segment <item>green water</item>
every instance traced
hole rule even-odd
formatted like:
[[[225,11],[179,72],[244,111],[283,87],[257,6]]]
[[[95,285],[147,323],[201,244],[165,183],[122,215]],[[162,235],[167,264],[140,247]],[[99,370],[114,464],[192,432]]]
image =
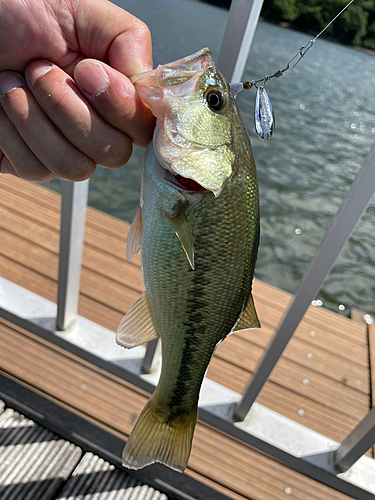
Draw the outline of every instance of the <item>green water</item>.
[[[252,142],[258,170],[261,201],[261,240],[256,273],[257,277],[287,291],[294,293],[335,214],[339,208],[357,172],[360,168],[375,138],[375,58],[348,48],[319,40],[296,68],[268,84],[267,91],[272,101],[276,117],[276,132],[270,141],[262,142],[255,136],[253,116],[254,91],[240,94],[237,100]],[[176,60],[208,45],[217,59],[228,13],[224,10],[187,0],[138,0],[121,2],[122,6],[147,23],[152,33],[155,65]],[[373,200],[336,263],[317,298],[323,302],[323,306],[345,315],[353,307],[375,315],[375,204]],[[143,151],[137,148],[129,163],[122,169],[115,171],[98,168],[90,182],[89,205],[124,220],[131,221],[138,206]],[[244,75],[245,79],[257,79],[284,67],[286,63],[310,38],[306,35],[259,22]],[[59,189],[59,181],[54,181],[49,187]],[[342,311],[338,310],[340,305],[346,308]]]

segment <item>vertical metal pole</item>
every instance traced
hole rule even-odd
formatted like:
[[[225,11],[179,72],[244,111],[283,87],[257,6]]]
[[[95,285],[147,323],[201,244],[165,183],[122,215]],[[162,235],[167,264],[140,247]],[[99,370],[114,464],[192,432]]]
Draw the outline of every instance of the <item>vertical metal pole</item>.
[[[342,471],[348,470],[375,442],[375,405],[370,411],[351,433],[347,436],[335,453],[335,466]]]
[[[65,330],[75,319],[77,314],[83,246],[86,210],[88,193],[88,180],[76,183],[64,181],[62,183],[61,224],[60,235],[60,247],[58,281],[57,307],[56,330]]]
[[[335,261],[357,223],[361,217],[375,191],[375,144],[374,144],[362,168],[355,179],[349,192],[326,235],[320,247],[298,289],[293,302],[265,354],[257,368],[250,382],[234,412],[234,418],[240,420],[244,419],[253,403],[256,399],[279,359],[310,304],[318,292]]]
[[[245,66],[263,3],[263,0],[232,0],[227,23],[219,56],[217,63],[217,67],[229,82],[240,82]]]
[[[147,374],[148,374],[152,371],[153,365],[157,355],[160,351],[160,339],[154,339],[147,344],[146,352],[142,362],[141,371],[142,373]]]

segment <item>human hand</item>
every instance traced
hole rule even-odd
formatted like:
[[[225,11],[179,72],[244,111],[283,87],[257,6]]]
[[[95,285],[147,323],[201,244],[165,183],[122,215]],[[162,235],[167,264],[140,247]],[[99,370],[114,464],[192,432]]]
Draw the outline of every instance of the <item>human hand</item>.
[[[8,173],[36,182],[45,182],[56,176],[66,180],[79,181],[89,178],[93,173],[97,164],[107,168],[117,168],[125,164],[131,156],[132,144],[145,147],[151,139],[154,125],[154,118],[138,97],[128,77],[152,68],[151,36],[147,27],[138,19],[106,0],[0,0],[0,173]]]

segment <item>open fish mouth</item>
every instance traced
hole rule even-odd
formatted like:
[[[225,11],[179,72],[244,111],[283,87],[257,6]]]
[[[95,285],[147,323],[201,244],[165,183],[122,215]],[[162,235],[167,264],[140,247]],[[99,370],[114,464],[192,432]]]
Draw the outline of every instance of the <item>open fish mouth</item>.
[[[204,48],[194,54],[176,61],[163,65],[159,65],[156,69],[133,76],[131,80],[144,104],[150,108],[155,117],[163,120],[165,116],[165,105],[163,102],[164,97],[173,96],[177,97],[182,94],[186,94],[196,91],[197,81],[207,68],[214,66],[212,58],[211,52],[208,48]]]
[[[179,174],[175,174],[171,172],[171,177],[167,180],[181,191],[185,191],[189,193],[203,193],[206,189],[194,180],[183,176]]]
[[[202,145],[185,137],[177,130],[171,130],[171,120],[167,118],[164,121],[158,120],[153,139],[155,154],[161,166],[172,174],[175,183],[182,190],[188,190],[196,192],[211,191],[215,196],[219,195],[224,185],[222,173],[219,168],[214,172],[208,168],[209,163],[204,160],[211,155],[215,157],[220,148],[213,149],[205,145]],[[231,169],[229,165],[227,171],[228,179],[231,173]]]
[[[182,188],[192,192],[201,192],[205,191],[205,188],[192,179],[183,177],[179,174],[173,174],[177,182]]]
[[[220,194],[225,184],[233,173],[234,153],[231,149],[231,127],[223,112],[220,116],[211,110],[207,102],[207,90],[213,88],[222,95],[224,102],[228,101],[228,86],[216,68],[209,49],[205,48],[192,55],[168,64],[159,66],[154,70],[135,76],[132,80],[138,93],[144,104],[150,108],[157,120],[153,141],[155,154],[161,166],[175,176],[175,182],[181,187],[195,192],[209,190],[216,196]]]
[[[172,186],[183,194],[193,205],[199,201],[204,192],[209,190],[204,187],[194,180],[175,173],[168,169],[164,169],[165,174],[162,181]]]
[[[183,83],[193,76],[195,76],[198,71],[203,71],[214,64],[212,57],[211,52],[208,48],[204,48],[191,55],[186,57],[164,65],[160,65],[154,70],[149,71],[130,77],[133,84],[141,83],[146,78],[157,79],[158,85],[164,87]]]
[[[155,117],[164,121],[165,117],[169,115],[166,112],[168,105],[166,102],[168,98],[185,96],[196,92],[200,76],[210,67],[215,67],[212,59],[211,52],[208,48],[204,48],[194,54],[179,60],[163,65],[159,65],[156,69],[136,75],[130,78],[144,104],[150,108]]]

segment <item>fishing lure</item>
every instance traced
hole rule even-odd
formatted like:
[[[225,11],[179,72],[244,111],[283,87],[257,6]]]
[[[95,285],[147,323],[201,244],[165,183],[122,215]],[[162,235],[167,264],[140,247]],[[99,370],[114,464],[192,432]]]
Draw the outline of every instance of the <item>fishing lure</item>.
[[[261,139],[268,139],[271,137],[275,127],[275,122],[273,108],[270,100],[263,86],[257,88],[255,107],[255,128],[256,132]]]
[[[266,139],[270,139],[275,128],[275,121],[273,108],[271,102],[265,89],[265,86],[271,78],[279,78],[287,71],[295,67],[305,55],[315,42],[328,28],[355,0],[351,0],[325,27],[315,38],[310,40],[306,45],[301,47],[298,51],[287,64],[284,69],[276,71],[272,76],[267,75],[263,79],[248,81],[241,83],[231,83],[230,86],[234,95],[236,95],[243,90],[248,90],[254,87],[257,89],[255,104],[255,129],[257,134],[262,140]],[[258,84],[263,84],[259,86]]]

